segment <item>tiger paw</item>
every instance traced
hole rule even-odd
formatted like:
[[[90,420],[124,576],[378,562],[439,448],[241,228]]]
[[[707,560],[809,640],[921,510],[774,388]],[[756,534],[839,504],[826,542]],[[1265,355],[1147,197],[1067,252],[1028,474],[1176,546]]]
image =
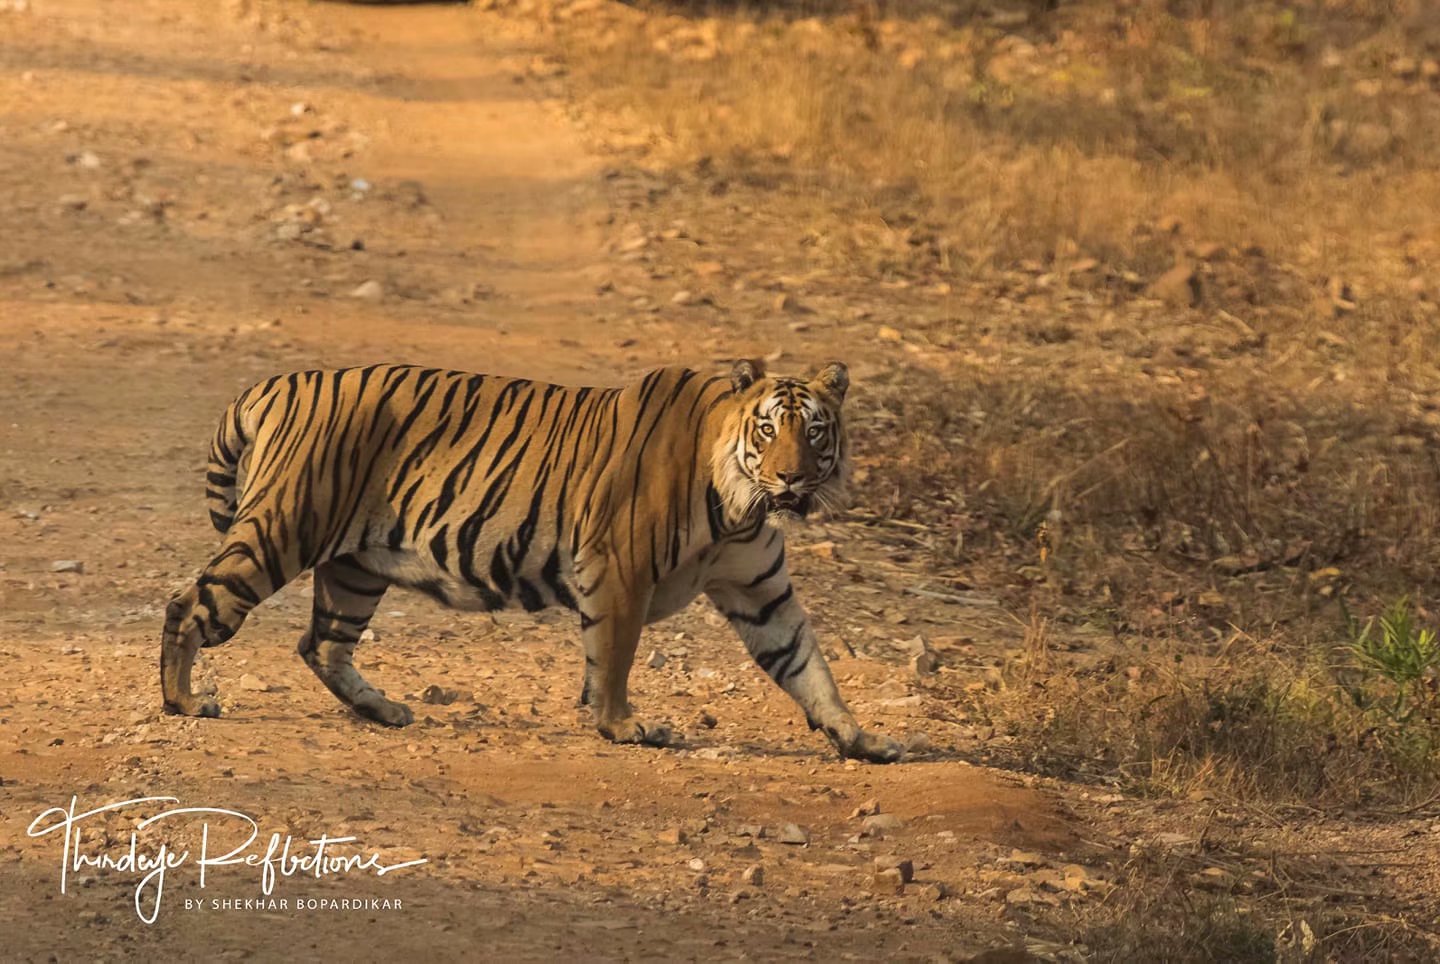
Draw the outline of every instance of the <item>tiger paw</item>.
[[[840,749],[843,757],[881,764],[886,764],[898,761],[904,753],[903,744],[886,736],[861,730],[849,745]]]
[[[376,691],[370,690],[357,697],[353,705],[354,710],[362,716],[385,725],[399,728],[411,724],[414,719],[413,711],[405,704],[388,700]]]
[[[598,728],[601,734],[616,743],[640,744],[657,747],[664,747],[670,745],[672,738],[671,727],[661,724],[647,724],[633,717],[627,717],[618,721],[599,724]]]
[[[164,705],[165,712],[172,715],[180,715],[205,718],[218,718],[221,714],[221,708],[218,700],[209,696],[192,696],[182,697],[177,701],[165,700]]]

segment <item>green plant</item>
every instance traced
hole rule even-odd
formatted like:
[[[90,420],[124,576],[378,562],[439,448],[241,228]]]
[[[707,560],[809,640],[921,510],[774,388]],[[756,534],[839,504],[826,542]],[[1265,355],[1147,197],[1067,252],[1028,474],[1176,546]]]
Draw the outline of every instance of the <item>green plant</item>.
[[[1382,679],[1388,692],[1379,700],[1370,699],[1358,686],[1350,688],[1357,704],[1365,708],[1373,707],[1382,711],[1393,725],[1408,725],[1419,711],[1429,709],[1435,702],[1432,682],[1440,668],[1440,639],[1435,630],[1417,626],[1407,596],[1395,601],[1378,621],[1369,619],[1362,627],[1348,611],[1344,612],[1349,638],[1347,647],[1361,669]]]

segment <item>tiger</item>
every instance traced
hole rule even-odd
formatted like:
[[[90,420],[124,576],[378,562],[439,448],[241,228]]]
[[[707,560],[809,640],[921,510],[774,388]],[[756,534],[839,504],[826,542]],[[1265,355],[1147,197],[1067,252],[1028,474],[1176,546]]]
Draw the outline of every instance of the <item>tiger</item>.
[[[160,661],[163,708],[171,714],[216,718],[222,709],[213,692],[195,693],[191,678],[196,651],[229,641],[254,607],[306,570],[314,570],[312,618],[297,647],[302,660],[340,701],[364,718],[398,728],[413,722],[413,711],[367,682],[354,667],[353,652],[389,586],[413,588],[451,608],[485,611],[562,607],[578,614],[584,657],[579,703],[590,707],[598,733],[620,744],[676,745],[671,727],[635,715],[627,685],[643,625],[669,617],[703,593],[727,619],[758,666],[800,706],[811,729],[822,731],[841,757],[886,764],[902,757],[901,743],[863,728],[843,701],[787,571],[784,529],[816,510],[842,504],[850,463],[842,407],[850,381],[844,363],[830,363],[809,378],[769,376],[757,362],[740,361],[726,377],[677,366],[657,369],[623,388],[569,387],[517,378],[397,364],[288,373],[252,385],[227,406],[210,444],[205,500],[222,545],[196,580],[166,606]]]

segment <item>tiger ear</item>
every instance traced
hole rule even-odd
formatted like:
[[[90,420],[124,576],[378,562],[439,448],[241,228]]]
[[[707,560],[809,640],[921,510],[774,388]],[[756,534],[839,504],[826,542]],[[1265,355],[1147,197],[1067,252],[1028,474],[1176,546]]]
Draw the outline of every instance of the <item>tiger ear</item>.
[[[832,362],[820,370],[814,380],[822,389],[839,401],[843,401],[850,383],[847,366],[840,362]]]
[[[763,363],[755,360],[743,359],[736,362],[731,373],[732,386],[736,392],[743,392],[764,375]]]

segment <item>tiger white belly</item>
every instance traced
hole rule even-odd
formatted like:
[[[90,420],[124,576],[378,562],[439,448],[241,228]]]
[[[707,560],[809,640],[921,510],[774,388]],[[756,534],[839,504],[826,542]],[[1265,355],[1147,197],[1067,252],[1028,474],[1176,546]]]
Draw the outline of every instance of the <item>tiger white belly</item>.
[[[356,553],[354,558],[361,567],[397,585],[417,590],[452,608],[473,611],[491,611],[510,608],[533,610],[565,605],[539,571],[531,572],[525,569],[512,574],[513,583],[510,592],[502,593],[493,584],[475,585],[443,567],[429,554],[408,549],[372,549]],[[573,586],[567,573],[560,573],[559,584],[574,597]]]

